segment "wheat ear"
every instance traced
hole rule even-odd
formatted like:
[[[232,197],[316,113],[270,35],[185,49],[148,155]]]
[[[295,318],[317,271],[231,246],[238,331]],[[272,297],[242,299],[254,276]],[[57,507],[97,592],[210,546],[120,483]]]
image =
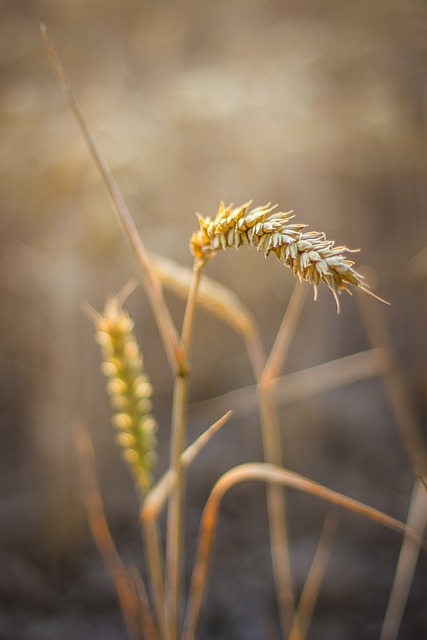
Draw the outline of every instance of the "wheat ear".
[[[152,486],[152,470],[157,460],[155,431],[157,424],[150,412],[152,407],[151,399],[152,389],[149,379],[143,368],[143,358],[133,332],[133,322],[116,297],[112,297],[107,302],[102,316],[96,317],[96,338],[102,349],[103,356],[102,371],[109,379],[107,387],[115,413],[112,421],[117,430],[116,441],[122,447],[124,460],[129,464],[138,488],[145,492]]]
[[[335,246],[334,241],[327,240],[324,233],[315,231],[304,231],[307,225],[289,222],[293,217],[292,211],[286,212],[275,211],[276,206],[266,205],[251,209],[249,202],[235,208],[221,203],[215,218],[198,216],[200,227],[198,231],[194,232],[190,240],[190,248],[196,259],[205,262],[218,251],[231,247],[238,249],[241,245],[247,245],[263,252],[266,257],[273,252],[280,262],[291,269],[295,276],[301,281],[308,281],[314,286],[316,299],[318,283],[324,282],[334,295],[339,310],[338,294],[344,290],[349,292],[349,286],[358,287],[372,294],[362,276],[353,269],[354,262],[348,259],[343,255],[352,251],[344,246]]]

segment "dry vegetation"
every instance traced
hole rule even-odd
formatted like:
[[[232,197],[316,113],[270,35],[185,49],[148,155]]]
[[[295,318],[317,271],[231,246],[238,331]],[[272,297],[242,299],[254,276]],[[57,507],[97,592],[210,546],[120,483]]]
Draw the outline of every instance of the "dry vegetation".
[[[65,33],[53,33],[102,150],[101,154],[68,90],[67,94],[114,204],[142,277],[146,296],[137,291],[126,302],[136,326],[122,307],[126,293],[110,299],[102,316],[94,313],[115,414],[116,438],[137,487],[144,544],[140,547],[134,498],[116,453],[89,328],[80,304],[87,299],[97,308],[134,273],[125,247],[104,204],[97,173],[90,170],[69,114],[44,66],[41,92],[12,50],[23,50],[22,24],[37,27],[37,18],[11,5],[4,93],[7,122],[2,167],[5,244],[1,284],[11,310],[2,333],[9,338],[2,360],[6,407],[2,560],[6,576],[0,588],[12,610],[2,614],[3,635],[32,639],[38,631],[121,635],[121,622],[110,613],[119,602],[130,638],[281,638],[417,638],[425,632],[425,554],[418,551],[426,522],[425,471],[425,357],[423,335],[425,272],[409,260],[425,247],[425,133],[420,88],[425,68],[425,9],[417,1],[405,7],[379,2],[360,10],[344,3],[321,15],[313,5],[282,10],[279,3],[250,3],[247,24],[241,24],[225,2],[203,11],[190,1],[191,20],[173,6],[140,6],[129,0],[120,15],[120,26],[128,35],[96,53],[94,41],[106,31],[102,20],[96,28],[78,2],[67,15],[67,32],[79,31],[83,48],[95,55],[92,69],[75,50]],[[220,207],[217,216],[193,218],[188,212],[199,206],[207,212],[220,198],[244,200],[249,187],[256,201],[275,200],[291,204],[310,227],[334,229],[333,237],[348,239],[377,270],[365,279],[340,246],[269,207]],[[318,303],[306,302],[306,282],[292,289],[290,273],[246,248],[210,259],[222,249],[243,245],[273,254],[301,280],[320,287]],[[80,507],[82,494],[90,529],[116,590],[97,577],[98,559],[87,547]],[[139,202],[152,214],[132,219],[103,157],[107,158],[133,210]],[[355,291],[336,318],[325,289]],[[392,303],[391,308],[369,298],[366,281]],[[119,14],[111,1],[100,12],[106,21]],[[76,481],[73,439],[77,446],[82,485]],[[95,441],[96,473],[92,443],[79,417],[84,415]],[[187,268],[189,238],[195,262]],[[98,84],[92,77],[103,55]],[[233,330],[244,339],[245,353]],[[347,509],[366,518],[348,517]]]

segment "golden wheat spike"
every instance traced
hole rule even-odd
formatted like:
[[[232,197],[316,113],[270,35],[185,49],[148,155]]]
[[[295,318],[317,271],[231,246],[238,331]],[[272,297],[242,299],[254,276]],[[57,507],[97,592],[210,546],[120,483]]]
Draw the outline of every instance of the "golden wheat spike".
[[[151,404],[152,387],[143,367],[143,358],[133,332],[133,321],[122,307],[118,297],[113,297],[108,300],[103,314],[96,318],[96,338],[102,349],[103,357],[102,371],[109,379],[107,387],[115,413],[112,421],[117,430],[116,441],[122,449],[122,455],[131,468],[137,487],[144,492],[151,488],[152,480],[151,472],[157,460],[155,431],[157,427],[156,421],[151,414],[152,402]]]
[[[237,208],[227,207],[222,203],[214,220],[209,217],[204,218],[198,213],[199,229],[190,237],[190,249],[196,259],[206,262],[218,251],[233,247],[237,249],[244,244],[263,252],[266,257],[272,252],[281,263],[291,269],[294,275],[301,281],[307,281],[314,286],[316,298],[318,284],[323,281],[334,295],[339,310],[338,296],[343,290],[350,292],[349,287],[354,286],[372,294],[362,276],[353,267],[355,263],[344,256],[352,250],[344,246],[336,247],[334,241],[327,240],[323,233],[315,231],[305,231],[306,225],[289,222],[293,218],[292,211],[284,212],[277,211],[269,204],[249,210],[250,203],[246,203]]]

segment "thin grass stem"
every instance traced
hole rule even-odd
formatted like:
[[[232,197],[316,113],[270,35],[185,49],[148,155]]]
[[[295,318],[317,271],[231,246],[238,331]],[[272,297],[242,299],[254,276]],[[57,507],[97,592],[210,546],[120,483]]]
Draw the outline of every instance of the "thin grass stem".
[[[266,364],[262,373],[262,382],[267,382],[275,379],[279,376],[282,369],[296,329],[298,324],[307,295],[308,288],[298,282],[295,286],[281,323],[280,327]]]
[[[151,612],[148,596],[145,584],[140,573],[136,567],[129,567],[129,574],[137,594],[140,612],[140,617],[144,640],[159,640],[158,634],[156,630]]]
[[[396,640],[398,634],[408,597],[420,550],[420,544],[405,533],[401,549],[394,579],[380,636],[380,640]],[[407,526],[416,531],[421,538],[424,534],[427,523],[427,496],[423,484],[418,480],[414,485],[407,521]]]
[[[284,364],[303,306],[306,294],[306,288],[297,283],[295,287],[278,332],[277,337],[261,375],[258,386],[258,393],[261,421],[261,425],[265,462],[278,465],[282,465],[282,446],[280,434],[280,428],[275,397],[275,390],[276,378]],[[282,634],[283,638],[287,637],[294,614],[295,606],[295,600],[290,557],[285,496],[283,488],[276,484],[267,484],[267,505],[270,534],[270,545],[275,586]]]
[[[185,442],[188,392],[189,360],[193,323],[202,265],[197,259],[194,265],[193,280],[190,290],[185,311],[181,338],[182,348],[182,356],[174,383],[170,455],[170,467],[173,471],[175,480],[169,501],[167,519],[166,558],[166,603],[165,615],[170,621],[170,626],[173,640],[178,636],[180,626],[179,613],[182,589],[182,568],[184,561],[184,520],[183,516],[184,506],[185,476],[181,460]]]
[[[131,215],[104,158],[101,154],[94,137],[86,121],[58,55],[47,33],[46,26],[42,23],[40,28],[50,62],[52,66],[59,84],[69,104],[87,144],[91,155],[98,169],[112,199],[119,223],[129,243],[143,276],[143,283],[152,308],[172,371],[176,371],[181,351],[179,337],[165,301],[162,288]]]
[[[157,518],[174,484],[175,478],[173,470],[170,467],[157,482],[147,495],[141,513],[143,513],[145,506],[153,510],[153,516]],[[190,445],[185,449],[181,457],[181,464],[185,470],[194,460],[198,456],[202,449],[218,431],[230,418],[233,412],[229,411],[205,431]]]
[[[329,513],[325,519],[317,548],[299,600],[298,605],[289,636],[288,640],[305,640],[320,589],[329,561],[332,549],[333,542],[338,526],[338,518],[336,513]]]
[[[75,446],[80,464],[80,472],[83,489],[83,497],[86,514],[93,539],[109,573],[116,590],[130,640],[141,640],[141,630],[138,604],[131,581],[116,548],[107,523],[101,498],[94,465],[94,456],[93,445],[88,431],[82,423],[76,423]]]
[[[251,334],[247,336],[245,340],[245,345],[247,353],[254,375],[255,380],[260,380],[263,372],[266,361],[266,354],[260,336],[258,329]]]
[[[373,304],[367,297],[358,295],[357,299],[359,303],[367,333],[373,347],[381,348],[384,362],[383,377],[384,386],[390,402],[407,458],[412,469],[421,476],[425,476],[427,472],[427,448],[419,420],[408,393],[404,378],[400,369],[393,350],[391,337],[381,305]]]
[[[144,536],[146,543],[146,559],[153,593],[153,597],[157,620],[161,633],[161,638],[171,638],[170,623],[165,621],[165,598],[163,576],[163,563],[159,530],[157,520],[169,494],[174,484],[175,477],[172,469],[168,469],[147,494],[143,505],[140,511],[140,517],[144,532]],[[194,441],[183,453],[181,459],[181,463],[185,469],[190,465],[203,448],[218,431],[231,417],[232,412],[229,411],[213,424]]]
[[[386,352],[379,348],[374,348],[334,360],[283,376],[277,379],[275,386],[275,401],[280,407],[298,401],[370,378],[382,375],[388,365],[385,358]],[[256,391],[257,385],[251,385],[196,403],[191,406],[192,411],[202,414],[223,411],[232,406],[234,416],[240,419],[256,412],[258,405]]]
[[[271,558],[282,634],[285,639],[289,631],[295,608],[295,601],[289,549],[289,541],[285,497],[283,487],[277,484],[268,483],[266,489],[268,519],[269,523]],[[273,391],[268,384],[261,383],[258,388],[263,445],[265,462],[278,465],[282,465],[281,445],[277,411],[273,395]]]
[[[141,518],[144,531],[144,541],[145,539],[144,552],[149,576],[153,602],[157,625],[158,625],[160,638],[166,640],[170,640],[172,636],[172,631],[170,627],[170,619],[165,616],[165,598],[164,575],[164,565],[162,551],[161,538],[158,524],[156,518],[153,516],[151,507],[145,506],[142,511]]]

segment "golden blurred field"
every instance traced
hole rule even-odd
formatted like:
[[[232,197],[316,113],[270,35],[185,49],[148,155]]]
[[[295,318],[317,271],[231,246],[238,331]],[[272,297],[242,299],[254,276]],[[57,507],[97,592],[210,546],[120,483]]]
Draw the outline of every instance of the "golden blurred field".
[[[45,21],[90,126],[132,212],[147,248],[191,266],[188,240],[197,223],[194,211],[214,216],[220,200],[237,204],[252,199],[256,205],[272,201],[340,244],[363,249],[355,258],[377,293],[392,303],[383,312],[416,419],[426,435],[427,321],[427,6],[423,0],[300,1],[258,0],[183,1],[117,0],[3,0],[0,6],[1,99],[0,104],[1,307],[0,388],[1,409],[0,454],[0,638],[123,638],[125,634],[115,597],[86,529],[72,441],[74,422],[81,417],[89,424],[95,443],[99,476],[112,529],[125,558],[139,564],[141,556],[132,484],[114,445],[108,405],[91,323],[81,309],[85,301],[97,309],[136,273],[136,266],[117,225],[109,199],[51,69],[39,31],[39,20]],[[380,380],[369,380],[283,407],[283,432],[288,467],[405,520],[414,475],[398,433],[395,418]],[[202,638],[256,639],[276,624],[263,489],[250,485],[229,496],[221,522]],[[399,538],[345,515],[310,637],[318,639],[377,639],[399,550]],[[288,373],[369,348],[356,299],[343,296],[339,317],[329,291],[322,290],[318,302],[308,301],[288,359]],[[271,258],[244,251],[219,254],[206,272],[236,291],[261,324],[266,345],[271,345],[294,284],[292,275]],[[197,318],[191,399],[192,404],[253,382],[242,344],[228,329],[201,311]],[[189,550],[194,547],[198,514],[213,482],[229,465],[262,458],[257,415],[228,424],[190,471],[188,506]],[[171,379],[143,290],[139,287],[128,303],[155,391],[155,411],[159,424],[160,470],[167,465]],[[291,495],[294,570],[299,588],[303,582],[326,507],[312,499]],[[420,559],[399,638],[419,639],[427,633],[425,556]],[[189,435],[194,438],[214,416],[193,411]],[[181,323],[183,305],[168,294],[176,322]]]

